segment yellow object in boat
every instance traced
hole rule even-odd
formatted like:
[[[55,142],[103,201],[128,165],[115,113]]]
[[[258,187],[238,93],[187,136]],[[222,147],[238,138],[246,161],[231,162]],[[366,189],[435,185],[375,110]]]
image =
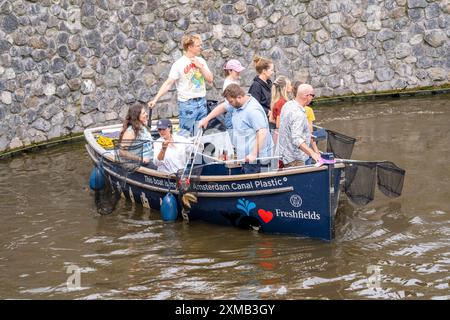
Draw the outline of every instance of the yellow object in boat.
[[[105,149],[113,149],[114,147],[114,143],[112,138],[107,137],[100,135],[99,136],[96,141],[97,141],[97,143]]]

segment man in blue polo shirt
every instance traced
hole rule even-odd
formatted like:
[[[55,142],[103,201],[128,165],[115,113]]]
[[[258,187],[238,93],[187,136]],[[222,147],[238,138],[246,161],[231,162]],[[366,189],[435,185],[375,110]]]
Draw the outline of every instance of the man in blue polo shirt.
[[[238,159],[245,159],[246,163],[242,166],[244,173],[259,173],[262,165],[266,165],[270,162],[268,159],[261,161],[257,159],[262,158],[266,158],[272,156],[273,142],[270,134],[268,121],[264,110],[257,100],[250,95],[246,94],[238,84],[231,84],[224,90],[223,95],[228,102],[224,105],[217,107],[205,118],[200,121],[199,126],[205,128],[210,120],[226,112],[232,112],[233,135],[233,143],[236,148]]]

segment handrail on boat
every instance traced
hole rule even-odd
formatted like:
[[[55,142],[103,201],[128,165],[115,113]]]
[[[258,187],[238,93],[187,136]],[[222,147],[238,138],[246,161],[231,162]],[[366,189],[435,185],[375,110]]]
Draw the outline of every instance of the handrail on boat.
[[[234,197],[253,196],[257,196],[275,194],[284,193],[294,191],[294,189],[291,185],[290,187],[276,188],[264,190],[231,192],[196,192],[197,197],[213,198]],[[164,188],[153,186],[151,186],[129,178],[130,177],[123,177],[108,168],[103,168],[109,174],[120,180],[125,180],[129,184],[152,191],[163,192],[163,193],[168,192],[168,188]],[[174,194],[179,194],[178,190],[175,189],[170,191]]]
[[[287,176],[302,173],[309,173],[311,172],[327,170],[328,166],[313,167],[315,166],[301,166],[282,170],[265,172],[250,174],[228,175],[221,175],[201,176],[199,181],[206,182],[222,182],[240,180],[247,180],[268,178],[270,177]],[[112,125],[85,129],[84,134],[89,146],[97,155],[91,152],[87,149],[90,156],[93,160],[100,156],[112,162],[116,161],[114,157],[110,152],[99,145],[95,139],[93,133],[101,130],[108,129],[120,128],[121,124]],[[141,173],[163,178],[169,178],[169,174],[160,172],[156,170],[144,167],[139,167],[136,171]],[[337,168],[342,168],[346,165],[337,162],[334,166]],[[97,159],[96,163],[98,163]]]

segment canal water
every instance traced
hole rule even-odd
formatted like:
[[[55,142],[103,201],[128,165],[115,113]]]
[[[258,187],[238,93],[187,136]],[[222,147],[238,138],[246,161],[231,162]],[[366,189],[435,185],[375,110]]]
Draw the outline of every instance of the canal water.
[[[335,240],[328,242],[292,236],[265,234],[196,222],[163,223],[158,214],[121,199],[112,215],[102,216],[97,213],[93,192],[89,190],[88,179],[92,166],[82,142],[50,148],[0,161],[0,298],[37,299],[375,299],[450,299],[450,97],[446,95],[415,98],[318,106],[315,110],[318,124],[357,138],[353,159],[390,160],[406,170],[403,196],[395,199],[387,198],[377,190],[375,201],[364,207],[353,206],[342,196],[338,213]]]

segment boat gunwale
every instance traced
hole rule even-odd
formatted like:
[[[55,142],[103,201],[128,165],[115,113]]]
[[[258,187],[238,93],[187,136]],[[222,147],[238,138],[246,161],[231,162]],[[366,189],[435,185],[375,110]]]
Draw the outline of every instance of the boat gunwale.
[[[270,195],[274,194],[290,192],[294,191],[294,186],[288,186],[290,187],[275,188],[263,190],[248,191],[226,192],[195,192],[196,196],[202,198],[215,198],[234,197],[253,196]],[[169,191],[169,188],[164,188],[158,187],[140,182],[127,177],[126,178],[115,172],[107,168],[103,169],[108,172],[108,173],[118,179],[125,180],[126,183],[142,188],[152,191],[157,192],[165,193]],[[170,192],[178,195],[179,191],[175,189],[170,189]]]
[[[252,174],[226,175],[218,175],[204,176],[200,175],[200,182],[223,182],[243,180],[250,180],[270,178],[300,174],[328,170],[328,166],[322,166],[318,167],[312,166],[301,166],[281,170],[264,172]],[[111,154],[111,150],[107,150],[101,147],[96,141],[94,137],[94,132],[100,131],[104,129],[110,129],[120,127],[122,125],[120,124],[84,129],[84,135],[89,147],[90,147],[100,156],[116,164],[116,161]],[[176,175],[172,174],[162,173],[154,169],[146,168],[141,166],[135,171],[151,176],[159,177],[165,179],[170,178],[174,179]],[[346,166],[342,163],[337,163],[333,166],[336,168],[343,168]],[[94,160],[94,157],[96,157],[87,150],[93,160],[97,163],[99,162]]]

